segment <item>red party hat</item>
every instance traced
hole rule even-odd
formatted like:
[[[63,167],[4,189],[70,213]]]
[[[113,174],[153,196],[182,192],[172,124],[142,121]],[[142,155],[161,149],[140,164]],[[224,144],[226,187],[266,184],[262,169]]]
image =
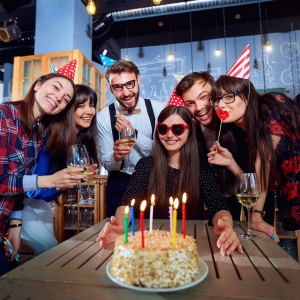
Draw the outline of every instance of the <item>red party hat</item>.
[[[250,80],[250,47],[248,44],[247,46],[239,57],[231,68],[227,74],[229,76],[246,79]]]
[[[176,94],[176,89],[177,85],[176,85],[173,91],[170,99],[167,105],[167,106],[171,106],[173,105],[177,106],[181,106],[185,107],[185,105],[182,98]]]
[[[74,81],[75,71],[76,69],[77,59],[75,59],[68,63],[64,66],[56,71],[55,73],[59,73],[69,78],[73,81]]]

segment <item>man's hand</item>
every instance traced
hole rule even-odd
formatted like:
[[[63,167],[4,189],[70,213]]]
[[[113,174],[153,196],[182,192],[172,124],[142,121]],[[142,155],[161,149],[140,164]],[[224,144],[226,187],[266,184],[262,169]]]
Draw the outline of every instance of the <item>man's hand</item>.
[[[118,236],[124,233],[124,226],[123,222],[112,216],[110,222],[106,223],[104,228],[100,231],[98,238],[95,240],[98,242],[100,242],[100,246],[101,248],[105,248],[107,244],[109,244],[115,242]]]
[[[220,254],[224,256],[225,254],[230,255],[236,248],[241,255],[243,253],[242,246],[237,235],[233,230],[233,229],[227,226],[225,226],[223,219],[219,219],[217,223],[214,227],[214,231],[217,236],[219,236],[219,238],[217,241],[217,247],[220,248]]]
[[[121,129],[121,126],[130,125],[132,125],[126,118],[118,114],[116,115],[115,116],[117,120],[115,126],[115,127],[118,131],[119,133]]]
[[[117,162],[122,161],[124,157],[129,155],[132,151],[130,147],[124,146],[122,146],[123,140],[117,140],[114,144],[113,151],[114,149],[114,155],[113,153],[114,161]]]
[[[21,228],[23,227],[18,227],[14,228],[11,228],[9,229],[7,238],[10,242],[11,243],[14,250],[13,254],[10,254],[9,250],[10,246],[7,244],[4,246],[5,254],[9,262],[13,262],[16,254],[17,254],[20,248],[21,242]],[[20,223],[22,222],[18,222],[16,223]]]
[[[262,218],[258,216],[259,217],[252,217],[252,222],[251,227],[256,230],[263,232],[269,236],[273,241],[277,243],[280,241],[278,236],[274,227],[265,222]]]

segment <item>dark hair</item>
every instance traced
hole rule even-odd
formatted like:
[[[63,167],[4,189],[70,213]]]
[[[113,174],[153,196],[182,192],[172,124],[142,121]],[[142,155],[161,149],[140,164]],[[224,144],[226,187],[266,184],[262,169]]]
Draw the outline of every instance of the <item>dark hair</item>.
[[[89,128],[83,128],[76,137],[76,125],[74,116],[75,112],[79,105],[89,100],[90,99],[91,103],[96,106],[97,104],[97,95],[91,88],[83,85],[76,85],[75,90],[76,92],[75,101],[71,108],[62,116],[58,115],[51,123],[46,137],[46,147],[50,152],[52,156],[53,166],[55,172],[63,169],[67,166],[66,163],[68,150],[71,145],[80,144],[84,144],[86,147],[89,155],[98,165],[98,154],[96,141],[97,131],[96,118],[94,115]]]
[[[270,120],[266,107],[269,109],[276,119],[280,119],[289,129],[292,134],[297,138],[297,131],[300,132],[300,126],[299,115],[293,101],[282,94],[290,105],[290,109],[285,105],[276,99],[270,92],[262,95],[258,94],[253,85],[249,80],[222,75],[215,83],[212,88],[212,97],[218,96],[222,95],[223,91],[235,93],[233,92],[244,91],[240,96],[243,101],[247,102],[247,107],[245,112],[247,131],[247,138],[243,132],[234,124],[223,124],[220,140],[222,146],[227,148],[244,171],[251,172],[255,172],[255,164],[258,153],[261,160],[261,168],[260,175],[262,179],[262,189],[266,189],[269,180],[270,186],[270,190],[273,190],[275,186],[276,162],[276,155],[271,134],[269,130]],[[223,169],[223,179],[228,182],[227,170]],[[269,172],[267,161],[270,161]],[[250,91],[249,100],[248,102],[249,87],[250,85]],[[291,118],[292,122],[287,118],[287,114]],[[247,143],[242,140],[248,139]],[[298,147],[300,146],[298,140]]]
[[[177,86],[176,90],[176,94],[181,97],[183,92],[191,88],[195,83],[197,81],[201,80],[201,83],[203,86],[208,83],[212,86],[213,85],[215,81],[213,77],[207,72],[192,72],[181,80]]]
[[[40,121],[40,125],[38,131],[39,138],[41,139],[45,130],[49,125],[51,121],[59,115],[63,116],[69,108],[70,108],[74,101],[75,91],[75,85],[73,81],[69,78],[59,73],[51,73],[46,75],[41,76],[33,83],[24,99],[24,100],[8,102],[4,103],[5,105],[10,104],[15,106],[19,106],[20,112],[20,119],[23,126],[26,131],[31,131],[31,127],[32,123],[36,121],[33,114],[33,109],[35,102],[35,91],[34,89],[37,83],[39,83],[42,85],[47,81],[53,78],[63,78],[69,81],[73,88],[74,92],[74,96],[66,107],[62,112],[57,115],[53,116],[49,116],[47,115],[43,117]]]
[[[137,67],[133,62],[124,60],[118,60],[118,61],[109,66],[106,71],[105,76],[106,79],[109,84],[110,84],[109,80],[109,76],[112,74],[119,74],[123,72],[132,73],[133,73],[138,77],[140,73]]]
[[[96,142],[97,134],[97,125],[96,116],[94,116],[89,127],[87,128],[82,128],[77,137],[77,144],[83,144],[85,145],[89,155],[95,163],[99,164],[98,154],[97,141]],[[96,108],[98,100],[96,92],[91,88],[87,86],[78,84],[76,87],[76,95],[74,107],[75,107],[74,112],[76,111],[80,104],[87,102],[89,100],[92,105]]]
[[[178,187],[177,191],[174,191],[174,197],[182,198],[182,193],[186,191],[189,198],[190,218],[194,218],[198,216],[199,208],[199,160],[195,128],[192,116],[187,108],[176,106],[170,106],[163,109],[158,117],[158,123],[163,123],[170,115],[178,114],[190,127],[189,135],[187,140],[180,150],[180,169],[178,175]],[[169,162],[168,152],[160,141],[157,131],[155,133],[153,156],[153,165],[149,181],[147,192],[147,198],[150,198],[151,194],[155,194],[158,201],[156,201],[156,213],[165,211],[165,207],[169,205],[169,199],[166,199],[165,191],[166,187],[167,173]]]

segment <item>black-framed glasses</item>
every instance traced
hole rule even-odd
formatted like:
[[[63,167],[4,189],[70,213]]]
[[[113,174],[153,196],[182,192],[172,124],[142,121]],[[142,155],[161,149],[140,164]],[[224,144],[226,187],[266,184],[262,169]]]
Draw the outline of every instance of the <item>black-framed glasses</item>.
[[[161,123],[158,123],[156,128],[158,133],[161,135],[166,135],[170,129],[172,131],[174,135],[178,136],[182,135],[185,131],[186,129],[190,127],[189,125],[181,124],[174,124],[169,127],[165,124]]]
[[[238,92],[228,93],[227,93],[221,96],[222,97],[217,97],[211,98],[209,99],[211,106],[216,107],[219,105],[221,99],[225,104],[229,104],[235,102],[235,97],[237,94],[246,93],[243,91],[236,91]]]
[[[111,85],[114,90],[114,91],[119,92],[121,92],[122,91],[124,86],[128,89],[131,90],[135,87],[135,81],[137,80],[131,80],[123,84],[113,84]]]

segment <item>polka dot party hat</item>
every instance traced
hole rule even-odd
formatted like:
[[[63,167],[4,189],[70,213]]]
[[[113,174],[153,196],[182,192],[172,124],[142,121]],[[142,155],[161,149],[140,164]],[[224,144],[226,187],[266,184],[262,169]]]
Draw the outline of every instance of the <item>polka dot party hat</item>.
[[[171,106],[173,105],[177,106],[181,106],[185,107],[185,105],[181,97],[176,94],[176,89],[177,85],[176,85],[173,91],[170,99],[167,105],[167,106]]]
[[[59,73],[69,78],[74,81],[75,71],[76,69],[77,59],[75,59],[68,63],[64,66],[56,71],[56,73]]]

